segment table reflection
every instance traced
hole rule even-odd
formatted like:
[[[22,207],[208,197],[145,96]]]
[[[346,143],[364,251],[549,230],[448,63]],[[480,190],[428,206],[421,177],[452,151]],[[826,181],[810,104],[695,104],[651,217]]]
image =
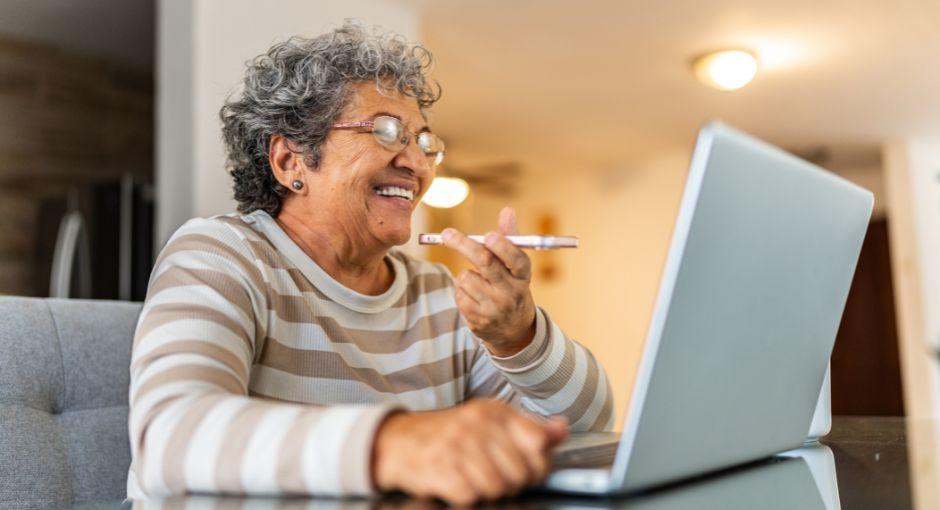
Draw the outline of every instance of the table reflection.
[[[514,509],[555,508],[568,510],[606,508],[623,508],[648,510],[723,509],[774,509],[841,510],[833,454],[826,445],[814,444],[776,456],[772,459],[648,492],[615,498],[599,498],[564,496],[533,493],[516,499],[498,502],[481,508],[510,508]],[[258,498],[194,496],[135,501],[132,508],[136,510],[210,510],[242,509],[253,510],[316,509],[321,510],[418,510],[442,508],[438,502],[411,499],[402,496],[368,500],[289,498]]]

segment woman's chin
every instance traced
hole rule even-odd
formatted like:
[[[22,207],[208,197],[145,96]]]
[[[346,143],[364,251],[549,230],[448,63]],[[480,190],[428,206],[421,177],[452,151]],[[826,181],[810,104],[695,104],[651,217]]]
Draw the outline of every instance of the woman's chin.
[[[382,226],[382,230],[377,237],[383,241],[387,246],[399,246],[407,243],[411,237],[411,231],[410,224],[395,228],[394,226],[386,224]]]
[[[407,243],[411,236],[411,224],[413,213],[413,209],[410,204],[398,198],[384,197],[373,195],[370,210],[372,214],[372,231],[376,237],[389,246],[397,246]]]

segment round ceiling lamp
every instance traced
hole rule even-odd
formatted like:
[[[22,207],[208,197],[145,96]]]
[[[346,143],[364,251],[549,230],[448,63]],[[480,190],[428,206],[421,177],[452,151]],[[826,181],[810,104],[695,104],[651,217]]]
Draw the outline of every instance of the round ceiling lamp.
[[[697,58],[692,63],[693,74],[703,83],[713,88],[721,90],[735,90],[743,87],[752,81],[759,67],[757,56],[747,50],[725,50],[710,53]]]
[[[451,177],[435,177],[431,185],[422,199],[423,202],[430,206],[438,208],[451,208],[463,202],[467,197],[469,193],[469,185],[462,179]]]

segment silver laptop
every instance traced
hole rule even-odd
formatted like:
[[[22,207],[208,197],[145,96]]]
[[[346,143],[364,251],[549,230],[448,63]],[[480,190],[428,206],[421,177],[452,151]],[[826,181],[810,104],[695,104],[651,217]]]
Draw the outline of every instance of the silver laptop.
[[[556,468],[542,488],[570,493],[609,494],[642,490],[757,459],[800,446],[807,437],[872,209],[872,193],[770,145],[716,122],[704,126],[699,134],[641,360],[614,457],[604,460],[605,445],[594,437],[573,435],[570,446],[562,445],[556,458]],[[579,442],[596,443],[579,449]]]

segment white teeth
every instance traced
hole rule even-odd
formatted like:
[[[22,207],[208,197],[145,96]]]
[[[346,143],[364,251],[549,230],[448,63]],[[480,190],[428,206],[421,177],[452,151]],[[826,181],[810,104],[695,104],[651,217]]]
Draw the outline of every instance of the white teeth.
[[[382,196],[391,196],[398,197],[406,199],[410,201],[414,198],[414,192],[403,188],[392,186],[384,186],[375,189],[375,193]]]

